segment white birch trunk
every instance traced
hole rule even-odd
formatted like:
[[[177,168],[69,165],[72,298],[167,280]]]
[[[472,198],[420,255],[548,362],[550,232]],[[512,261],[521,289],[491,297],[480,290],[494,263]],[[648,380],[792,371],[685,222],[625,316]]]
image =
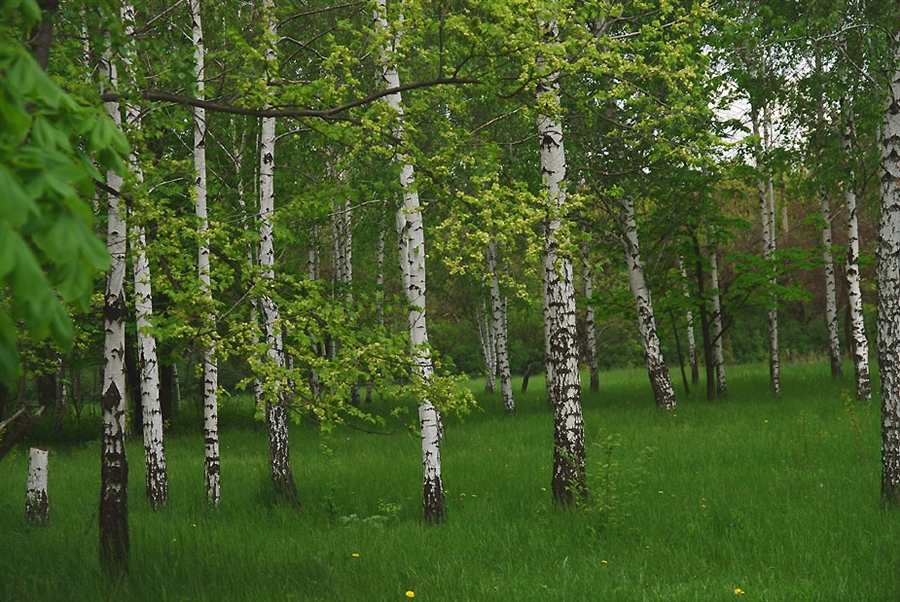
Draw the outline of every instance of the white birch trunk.
[[[599,374],[595,314],[592,301],[593,289],[592,279],[593,271],[591,265],[587,244],[583,242],[581,247],[582,255],[582,278],[584,295],[586,300],[585,317],[585,351],[588,364],[590,379],[590,392],[597,392],[599,388]]]
[[[131,230],[133,257],[133,269],[135,296],[134,303],[136,315],[140,378],[140,385],[147,499],[151,507],[158,508],[165,506],[168,499],[167,471],[163,442],[163,425],[160,401],[160,386],[156,340],[151,332],[153,311],[151,276],[149,261],[146,252],[146,239],[143,226],[131,216],[132,220]],[[121,15],[126,39],[132,39],[136,25],[134,6],[125,2],[121,7]],[[140,108],[126,102],[125,110],[126,126],[134,132],[141,129]],[[138,184],[143,183],[144,177],[138,156],[132,151],[129,160],[131,170]],[[131,47],[127,46],[122,59],[129,77],[132,63]]]
[[[881,210],[877,251],[878,307],[877,327],[882,399],[882,496],[885,503],[895,507],[900,505],[900,33],[893,34],[893,69],[890,90],[882,127],[883,145],[882,151]]]
[[[28,522],[33,525],[45,525],[50,521],[49,502],[47,490],[48,476],[48,450],[41,448],[31,447],[30,452],[28,474],[26,486],[26,492],[25,515]]]
[[[727,397],[727,381],[725,368],[723,348],[724,346],[721,301],[719,286],[717,258],[717,249],[712,249],[709,254],[710,266],[710,283],[712,290],[711,304],[712,318],[713,355],[716,379],[716,390],[718,397]]]
[[[409,306],[408,319],[413,358],[420,378],[426,383],[431,381],[433,374],[433,366],[428,344],[426,321],[426,298],[424,228],[419,200],[415,185],[413,166],[409,159],[398,152],[394,159],[400,166],[400,183],[403,194],[403,204],[397,215],[397,224],[400,241],[400,261],[407,301]],[[433,523],[439,522],[445,517],[446,509],[441,473],[440,452],[440,417],[438,411],[429,399],[425,398],[419,402],[418,410],[422,441],[423,467],[423,507],[426,520]],[[399,73],[391,58],[389,45],[396,45],[398,40],[386,40],[381,49],[381,74],[386,88],[394,88],[400,85]],[[395,139],[401,140],[403,136],[403,111],[401,94],[396,92],[386,96],[386,100],[397,115],[393,133]],[[386,0],[377,0],[374,18],[376,31],[383,34],[387,31]]]
[[[656,326],[650,291],[646,283],[641,257],[636,224],[634,202],[632,198],[626,195],[622,198],[621,205],[624,230],[622,238],[629,278],[630,287],[637,311],[639,329],[648,373],[657,406],[664,409],[674,409],[676,404],[675,394],[671,379],[661,348]]]
[[[269,444],[270,467],[276,496],[279,500],[293,504],[299,503],[291,466],[286,398],[287,386],[281,374],[284,363],[279,307],[267,291],[260,297],[268,360],[271,367],[269,389],[265,394]],[[260,243],[259,257],[261,276],[264,282],[274,280],[274,234],[272,220],[274,209],[274,169],[276,120],[272,117],[263,117],[261,126],[259,179]],[[277,33],[274,18],[274,5],[272,0],[265,0],[263,9],[267,20],[267,45],[265,53],[267,65],[273,65],[276,58]]]
[[[846,274],[851,325],[851,352],[854,363],[857,399],[862,402],[871,400],[872,389],[869,368],[869,346],[864,324],[859,259],[859,224],[855,180],[855,175],[851,169],[844,186],[844,197],[847,215],[848,238],[846,260]],[[850,158],[852,151],[852,114],[848,111],[844,139],[844,147],[845,155]]]
[[[832,248],[832,235],[830,199],[827,194],[820,193],[820,208],[823,220],[822,232],[823,258],[825,278],[826,321],[829,338],[829,354],[831,362],[831,374],[833,378],[842,377],[842,367],[838,321],[836,285],[836,281]]]
[[[218,506],[220,498],[220,464],[217,409],[218,372],[216,354],[216,317],[211,311],[206,317],[206,324],[209,331],[209,338],[203,353],[203,394],[205,457],[204,464],[205,485],[207,500],[212,506]],[[212,294],[211,289],[207,201],[206,137],[207,127],[205,108],[194,107],[194,142],[193,153],[195,177],[195,209],[199,224],[198,272],[202,296],[208,308],[212,308]],[[205,51],[200,6],[200,0],[190,0],[197,95],[202,101],[205,97]]]
[[[482,299],[480,308],[476,312],[476,320],[482,352],[485,363],[485,392],[493,394],[495,390],[497,368],[496,355],[496,344],[493,327],[493,322],[492,315],[486,302]]]
[[[696,348],[696,340],[694,330],[694,318],[692,310],[686,309],[686,330],[688,343],[689,359],[691,370],[691,378],[693,384],[699,382],[699,373]],[[678,259],[682,280],[683,295],[690,304],[690,294],[686,269],[684,265],[683,257],[679,255]]]
[[[768,147],[769,131],[767,112],[763,109],[763,120],[767,123],[760,124],[758,109],[754,108],[751,112],[751,119],[753,132],[762,142],[758,148],[756,159],[756,167],[759,172],[757,181],[762,231],[763,247],[763,257],[768,262],[772,262],[775,250],[774,217],[770,209],[769,194],[771,179],[763,176],[765,172],[763,156],[763,149]],[[777,298],[773,292],[770,299],[770,306],[767,315],[769,329],[770,371],[770,380],[773,391],[777,396],[780,392],[780,365],[778,345],[777,322]],[[775,284],[774,277],[769,282]]]
[[[492,329],[495,341],[497,367],[499,371],[501,388],[501,396],[503,401],[505,413],[509,415],[515,415],[516,409],[511,384],[511,377],[508,351],[506,313],[507,299],[501,295],[499,281],[497,259],[497,245],[493,241],[488,244],[487,257],[488,270],[491,280],[490,284],[491,302]]]
[[[122,178],[110,169],[107,174],[108,200],[107,248],[112,260],[107,277],[104,301],[105,363],[101,399],[102,424],[101,457],[101,488],[99,508],[99,540],[100,564],[103,570],[112,573],[127,569],[130,549],[127,514],[127,492],[128,466],[125,445],[125,425],[127,410],[125,394],[125,326],[126,221],[120,209],[118,193],[122,185]],[[117,90],[118,82],[115,64],[107,46],[101,65],[101,75],[112,90]],[[121,116],[118,102],[105,102],[104,106],[117,127],[121,127]]]
[[[554,410],[554,461],[551,485],[554,502],[561,506],[571,506],[587,496],[584,432],[577,344],[574,277],[572,259],[560,250],[562,217],[566,203],[566,162],[561,121],[559,117],[559,73],[552,73],[539,82],[536,90],[538,106],[551,107],[553,114],[538,114],[537,126],[542,179],[546,197],[548,218],[546,222],[544,246],[545,304],[545,335],[547,342],[547,377],[548,403]],[[556,19],[541,24],[550,45],[554,44],[559,33]]]

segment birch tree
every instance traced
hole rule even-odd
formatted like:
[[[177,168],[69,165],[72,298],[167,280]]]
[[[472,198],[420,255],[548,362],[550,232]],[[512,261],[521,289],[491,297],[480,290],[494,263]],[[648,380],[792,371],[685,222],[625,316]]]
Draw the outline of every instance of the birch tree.
[[[822,191],[819,196],[820,208],[823,220],[821,237],[823,246],[822,257],[824,265],[825,279],[826,323],[828,331],[830,364],[832,378],[838,378],[843,374],[838,328],[836,281],[832,248],[832,228],[831,223],[832,219],[830,197]]]
[[[408,306],[408,323],[412,355],[418,377],[426,384],[431,381],[434,371],[428,344],[426,317],[426,286],[424,225],[415,180],[414,168],[410,158],[397,150],[393,158],[400,168],[400,185],[404,202],[396,215],[402,280]],[[441,472],[440,449],[440,418],[437,407],[425,396],[418,402],[418,415],[421,434],[423,461],[423,508],[426,521],[436,524],[445,518],[446,508]],[[400,87],[400,79],[395,60],[399,39],[390,37],[388,28],[386,0],[377,0],[374,15],[374,28],[384,39],[380,51],[381,76],[386,88],[392,89]],[[404,128],[402,97],[399,91],[385,95],[386,100],[396,115],[393,126],[393,138],[402,141]]]
[[[490,283],[492,325],[491,329],[494,335],[497,366],[499,370],[502,397],[505,411],[507,415],[514,415],[516,410],[511,383],[511,377],[508,348],[507,311],[507,298],[501,295],[497,261],[497,245],[495,241],[491,241],[487,248],[487,266]]]
[[[630,195],[625,194],[620,201],[623,228],[622,241],[624,249],[630,287],[637,312],[639,329],[648,373],[657,406],[669,410],[674,409],[676,402],[674,390],[669,372],[662,352],[657,330],[650,291],[645,278],[638,237],[634,201]]]
[[[724,334],[720,291],[719,286],[717,249],[713,248],[709,252],[710,274],[712,323],[713,355],[716,379],[716,392],[719,397],[725,397],[727,393],[727,381],[724,360]]]
[[[551,486],[554,502],[563,507],[571,506],[587,496],[586,479],[584,429],[577,345],[573,262],[569,254],[563,220],[566,208],[566,158],[563,140],[559,86],[559,69],[547,68],[547,58],[541,58],[538,65],[548,72],[538,83],[535,95],[538,109],[537,128],[541,168],[547,215],[544,230],[544,313],[547,348],[546,366],[548,402],[554,413],[554,448]],[[557,13],[550,13],[541,23],[544,41],[543,50],[555,53],[559,34]],[[558,3],[553,10],[559,11]]]
[[[145,459],[146,489],[148,501],[153,509],[165,506],[168,499],[168,486],[166,465],[163,441],[162,414],[160,404],[160,385],[156,338],[152,333],[153,303],[150,265],[147,253],[146,235],[143,225],[132,215],[131,235],[132,239],[134,286],[140,377],[141,405]],[[133,79],[133,51],[131,44],[136,26],[136,13],[134,5],[126,2],[121,5],[121,17],[127,42],[122,55],[122,60],[128,79]],[[135,133],[141,129],[140,109],[132,103],[125,103],[125,127]],[[131,172],[139,187],[144,181],[143,170],[137,152],[133,149],[129,159]]]
[[[127,570],[130,553],[127,498],[128,466],[125,445],[126,402],[125,397],[125,283],[127,238],[125,217],[118,200],[123,180],[113,169],[107,172],[108,197],[107,248],[111,258],[111,265],[107,276],[103,311],[105,336],[104,351],[105,362],[101,400],[102,423],[101,454],[101,485],[99,509],[99,537],[100,565],[105,571],[113,573]],[[110,50],[107,46],[100,67],[102,80],[114,91],[118,85],[117,69]],[[117,128],[121,126],[120,109],[117,102],[105,102],[105,109]]]
[[[696,384],[699,380],[699,375],[694,327],[694,315],[692,309],[686,309],[686,329],[691,370],[691,382]],[[683,292],[685,299],[689,301],[690,297],[687,274],[682,255],[679,255],[678,259],[682,282]]]
[[[268,428],[270,468],[276,497],[280,500],[292,504],[298,504],[298,496],[291,465],[287,413],[287,384],[282,370],[285,366],[283,349],[282,328],[278,306],[270,291],[266,288],[260,300],[268,366],[265,388],[265,411]],[[274,279],[275,258],[273,218],[275,197],[274,182],[276,128],[276,117],[265,116],[261,120],[259,178],[259,250],[260,276],[263,282],[270,285]],[[266,24],[265,37],[265,55],[267,78],[271,81],[276,74],[276,54],[277,34],[273,0],[264,0],[263,11]]]
[[[895,506],[900,505],[900,27],[891,31],[889,89],[882,127],[883,146],[882,151],[881,212],[877,250],[878,306],[877,328],[882,400],[882,496],[885,503]]]
[[[856,388],[856,396],[859,401],[867,401],[871,399],[872,390],[869,369],[869,346],[864,324],[859,260],[860,250],[859,221],[857,201],[855,171],[851,168],[847,174],[843,186],[843,191],[847,221],[848,234],[845,269],[847,282],[849,307],[851,323],[851,354],[853,359]],[[845,122],[843,140],[844,155],[850,158],[853,149],[852,134],[853,127],[852,108],[844,111]]]
[[[203,300],[208,313],[205,317],[205,323],[208,330],[207,341],[203,354],[202,367],[205,454],[204,467],[205,486],[207,499],[211,505],[218,506],[220,497],[220,469],[217,404],[218,372],[215,353],[216,329],[216,320],[212,310],[212,294],[211,290],[207,201],[206,135],[207,131],[206,110],[201,107],[193,107],[194,142],[193,147],[195,209],[199,224],[198,273]],[[194,50],[194,74],[196,79],[197,99],[205,99],[205,45],[203,35],[200,0],[189,0],[192,23],[192,39]]]

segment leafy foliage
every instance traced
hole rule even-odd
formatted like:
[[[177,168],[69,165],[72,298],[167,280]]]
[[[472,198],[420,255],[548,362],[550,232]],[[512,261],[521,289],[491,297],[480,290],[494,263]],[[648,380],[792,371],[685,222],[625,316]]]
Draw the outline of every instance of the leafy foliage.
[[[108,268],[109,258],[104,244],[92,232],[92,211],[85,199],[94,195],[94,181],[101,179],[97,166],[124,172],[121,158],[129,149],[123,136],[99,109],[64,91],[37,63],[17,34],[21,27],[33,26],[41,16],[35,0],[3,0],[0,9],[4,24],[0,29],[0,191],[0,285],[8,294],[0,313],[0,382],[11,384],[18,376],[17,321],[21,320],[33,339],[49,338],[63,349],[71,345],[74,335],[69,310],[84,311],[89,305],[95,272]]]

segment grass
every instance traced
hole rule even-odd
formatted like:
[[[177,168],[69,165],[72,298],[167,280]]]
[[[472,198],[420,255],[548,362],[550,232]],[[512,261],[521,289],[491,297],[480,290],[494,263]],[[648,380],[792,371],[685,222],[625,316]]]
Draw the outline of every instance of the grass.
[[[0,600],[401,600],[409,590],[422,600],[727,600],[739,589],[746,600],[896,600],[900,594],[900,511],[884,511],[880,502],[880,405],[851,403],[852,377],[832,382],[826,364],[784,365],[782,398],[769,394],[767,369],[762,365],[732,367],[729,399],[712,403],[682,395],[673,414],[655,410],[645,373],[636,369],[602,374],[600,393],[584,395],[591,505],[575,512],[554,510],[549,491],[552,426],[541,381],[533,379],[527,396],[517,395],[518,418],[504,418],[500,396],[482,396],[483,382],[471,382],[483,409],[461,422],[450,418],[442,453],[450,516],[442,526],[430,527],[421,522],[419,440],[398,422],[389,422],[390,437],[341,428],[326,436],[305,425],[293,427],[291,445],[302,506],[298,511],[272,504],[264,430],[251,423],[249,408],[235,400],[222,406],[222,508],[211,512],[203,500],[201,431],[181,424],[167,440],[171,498],[168,509],[153,513],[145,503],[140,444],[129,444],[131,572],[114,583],[101,577],[97,557],[97,505],[99,490],[99,443],[51,446],[50,479],[51,525],[30,529],[23,520],[27,454],[24,449],[0,462],[0,532],[5,546],[0,558]]]

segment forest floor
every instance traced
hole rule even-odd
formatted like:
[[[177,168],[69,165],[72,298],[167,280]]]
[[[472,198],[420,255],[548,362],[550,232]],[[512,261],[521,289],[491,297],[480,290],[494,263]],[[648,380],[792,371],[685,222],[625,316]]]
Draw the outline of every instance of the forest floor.
[[[599,393],[584,392],[590,502],[578,510],[555,510],[549,492],[553,430],[541,379],[533,377],[527,396],[516,390],[517,417],[505,419],[499,394],[483,395],[483,380],[470,383],[482,408],[463,420],[448,417],[442,456],[449,515],[443,525],[427,526],[421,519],[421,452],[418,438],[408,427],[415,413],[373,427],[380,435],[342,427],[324,435],[309,423],[292,427],[293,469],[302,501],[299,510],[273,504],[265,433],[246,398],[228,398],[221,406],[222,503],[218,511],[207,508],[203,488],[203,444],[198,418],[187,406],[166,440],[171,502],[164,511],[150,511],[144,493],[142,447],[137,437],[129,445],[130,573],[114,581],[103,577],[98,564],[99,443],[97,439],[57,444],[37,432],[31,441],[50,447],[49,490],[51,524],[29,528],[23,516],[28,451],[21,447],[0,462],[0,601],[190,600],[195,601],[376,600],[597,600],[698,601],[735,599],[777,601],[895,601],[900,595],[900,510],[883,510],[880,500],[880,401],[861,406],[853,400],[852,365],[841,380],[831,380],[827,363],[785,364],[781,397],[769,393],[767,366],[730,366],[728,399],[707,403],[700,385],[689,398],[681,388],[677,410],[663,413],[654,407],[646,373],[637,369],[602,373]],[[92,409],[87,407],[75,432],[91,432]]]

